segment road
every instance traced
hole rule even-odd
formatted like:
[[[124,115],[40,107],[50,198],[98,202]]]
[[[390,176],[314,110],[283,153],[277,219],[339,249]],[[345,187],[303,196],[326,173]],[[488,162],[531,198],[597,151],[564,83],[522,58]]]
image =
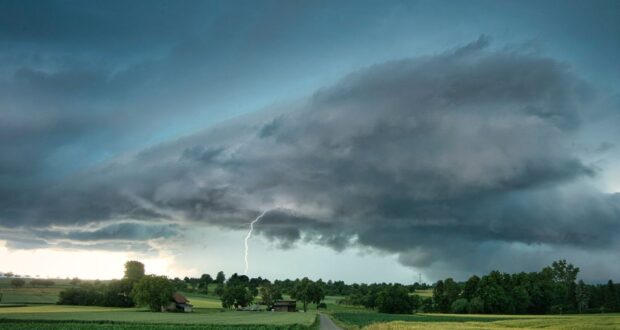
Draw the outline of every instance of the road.
[[[320,330],[343,330],[335,324],[333,322],[327,315],[321,313],[320,316]]]

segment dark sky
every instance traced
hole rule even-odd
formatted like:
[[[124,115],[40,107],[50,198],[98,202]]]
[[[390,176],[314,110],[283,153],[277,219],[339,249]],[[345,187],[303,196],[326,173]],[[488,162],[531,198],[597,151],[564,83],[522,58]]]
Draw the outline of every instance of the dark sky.
[[[23,250],[119,251],[171,260],[170,272],[242,271],[242,238],[250,221],[266,210],[266,216],[256,225],[254,275],[284,277],[308,276],[355,280],[406,281],[421,272],[428,281],[450,275],[458,278],[495,269],[507,271],[535,270],[561,257],[582,267],[582,277],[595,282],[619,276],[618,241],[620,230],[620,132],[620,2],[614,1],[12,1],[0,0],[0,238],[6,254]],[[342,258],[351,261],[331,272],[321,271],[321,259]],[[384,256],[391,258],[392,275],[370,270]],[[310,269],[296,266],[295,260],[313,253]],[[260,258],[261,253],[278,254],[281,258]],[[215,261],[234,250],[229,261]],[[208,253],[196,255],[208,243]]]

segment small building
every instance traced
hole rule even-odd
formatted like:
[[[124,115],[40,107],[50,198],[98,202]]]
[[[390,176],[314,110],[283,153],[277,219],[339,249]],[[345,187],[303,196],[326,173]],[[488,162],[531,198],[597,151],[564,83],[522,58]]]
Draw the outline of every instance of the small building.
[[[183,295],[179,293],[175,293],[171,298],[169,304],[165,307],[165,311],[174,312],[192,312],[193,310],[193,305],[189,303],[189,300]]]
[[[296,307],[296,301],[294,300],[277,300],[279,301],[275,301],[272,307],[272,310],[278,312],[296,312],[297,308]]]

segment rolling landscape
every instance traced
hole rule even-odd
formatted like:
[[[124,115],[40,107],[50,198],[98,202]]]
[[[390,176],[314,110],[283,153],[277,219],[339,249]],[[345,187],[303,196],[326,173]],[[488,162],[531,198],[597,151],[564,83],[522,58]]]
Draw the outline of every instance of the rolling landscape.
[[[0,329],[54,330],[105,329],[342,330],[475,329],[620,330],[620,0],[0,0]]]

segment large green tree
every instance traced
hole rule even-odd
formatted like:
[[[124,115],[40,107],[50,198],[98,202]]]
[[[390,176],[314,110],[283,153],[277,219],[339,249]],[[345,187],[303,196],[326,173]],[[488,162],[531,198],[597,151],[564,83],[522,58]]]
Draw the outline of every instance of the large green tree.
[[[296,299],[301,301],[303,305],[304,312],[306,312],[308,303],[312,303],[319,304],[324,298],[324,293],[322,289],[319,285],[305,277],[295,285],[291,293],[291,296]]]
[[[261,285],[258,290],[262,300],[263,304],[264,304],[269,307],[272,306],[275,301],[278,300],[282,299],[282,295],[280,291],[275,287],[269,283],[264,283],[266,284]]]
[[[131,261],[127,261],[125,264],[125,271],[124,278],[128,280],[133,283],[138,281],[145,275],[145,271],[144,264],[138,261],[132,260]]]
[[[161,311],[162,307],[168,303],[174,292],[174,287],[167,277],[163,276],[147,275],[141,278],[138,282],[134,284],[131,294],[134,301],[141,306],[148,306],[151,311]]]
[[[403,314],[410,314],[416,306],[413,306],[413,301],[409,294],[408,290],[403,285],[393,285],[382,290],[377,297],[377,305],[378,311],[382,313]]]
[[[253,297],[249,289],[245,285],[237,283],[238,284],[234,284],[226,285],[223,292],[221,296],[222,306],[225,308],[239,308],[248,306],[252,301]]]

